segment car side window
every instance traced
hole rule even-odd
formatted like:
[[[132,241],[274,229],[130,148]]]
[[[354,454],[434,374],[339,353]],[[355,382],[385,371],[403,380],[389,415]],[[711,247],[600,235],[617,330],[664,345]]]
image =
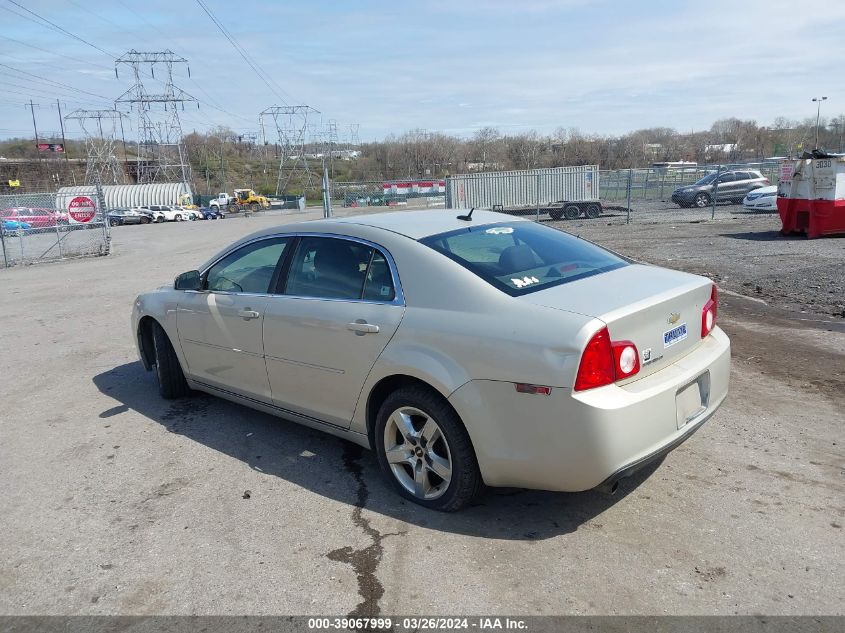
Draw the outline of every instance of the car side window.
[[[353,241],[326,237],[302,237],[291,261],[290,269],[284,294],[294,296],[356,300],[361,299],[364,284],[373,251],[371,247]]]
[[[268,292],[276,268],[290,239],[285,237],[262,240],[248,244],[228,255],[212,266],[206,274],[204,289],[211,291],[264,294]]]
[[[736,179],[736,174],[729,172],[722,174],[719,178],[719,184],[723,183],[734,182]]]
[[[370,301],[383,301],[387,302],[392,301],[395,297],[395,291],[390,267],[384,255],[379,250],[373,250],[369,266],[367,270],[362,299]]]

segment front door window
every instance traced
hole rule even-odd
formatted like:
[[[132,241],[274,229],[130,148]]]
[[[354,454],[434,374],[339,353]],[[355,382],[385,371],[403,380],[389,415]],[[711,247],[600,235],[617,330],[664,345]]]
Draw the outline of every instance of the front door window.
[[[228,255],[212,266],[207,272],[204,289],[211,291],[258,294],[267,294],[279,262],[288,242],[288,238],[273,238],[248,244]]]

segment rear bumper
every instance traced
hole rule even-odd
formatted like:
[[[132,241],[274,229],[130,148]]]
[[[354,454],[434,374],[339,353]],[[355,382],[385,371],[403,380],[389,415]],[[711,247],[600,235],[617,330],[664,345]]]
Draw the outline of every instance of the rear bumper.
[[[490,486],[510,486],[565,491],[587,490],[626,477],[671,451],[687,439],[713,415],[727,396],[730,367],[730,343],[724,332],[718,328],[693,351],[671,365],[642,379],[621,386],[613,385],[578,393],[556,387],[550,396],[517,394],[512,383],[486,380],[470,381],[450,396],[450,401],[464,421],[474,445],[484,481]],[[689,386],[703,384],[701,408],[691,418],[679,421],[679,393]]]

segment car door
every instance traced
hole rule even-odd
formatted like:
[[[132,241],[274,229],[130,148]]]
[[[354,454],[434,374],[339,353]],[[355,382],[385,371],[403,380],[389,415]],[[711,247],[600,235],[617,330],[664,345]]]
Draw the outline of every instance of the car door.
[[[279,294],[270,298],[265,311],[264,347],[273,401],[277,406],[345,428],[349,427],[363,384],[375,362],[397,329],[404,313],[404,303],[394,264],[386,250],[373,244],[347,238],[306,235],[300,237],[289,263],[289,269],[279,288]]]
[[[248,243],[223,257],[202,274],[202,291],[184,291],[184,296],[178,301],[177,318],[177,331],[189,374],[193,380],[212,387],[269,403],[271,396],[264,356],[262,332],[271,284],[275,283],[290,237],[268,237]]]
[[[717,195],[718,199],[723,201],[732,198],[736,196],[736,172],[728,172],[720,175],[718,179],[717,190]]]
[[[762,186],[762,177],[758,174],[754,172],[743,172],[742,174],[743,178],[739,184],[741,185],[737,194],[737,198],[741,195],[743,197],[753,190]]]

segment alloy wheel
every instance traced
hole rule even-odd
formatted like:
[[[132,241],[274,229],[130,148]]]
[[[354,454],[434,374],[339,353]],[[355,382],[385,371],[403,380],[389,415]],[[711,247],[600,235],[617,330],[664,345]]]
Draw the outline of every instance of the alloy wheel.
[[[414,407],[401,407],[393,412],[388,418],[384,430],[384,445],[385,455],[393,475],[402,487],[417,498],[427,500],[440,498],[447,490],[452,477],[453,464],[450,449],[442,430],[434,418]]]

